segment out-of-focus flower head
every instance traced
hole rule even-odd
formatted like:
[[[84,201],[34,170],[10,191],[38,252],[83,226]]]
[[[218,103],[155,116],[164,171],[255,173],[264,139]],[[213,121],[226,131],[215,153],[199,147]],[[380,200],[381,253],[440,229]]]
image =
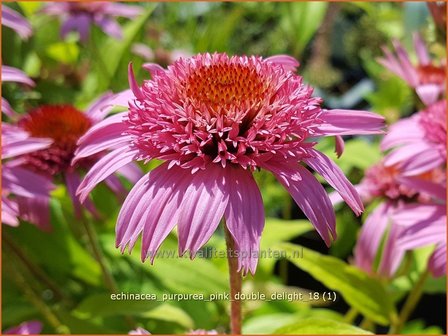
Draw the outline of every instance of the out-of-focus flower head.
[[[117,244],[124,252],[128,245],[131,250],[141,233],[143,238],[141,259],[153,261],[162,242],[177,223],[178,227],[180,255],[189,251],[192,258],[209,239],[224,216],[227,227],[236,243],[239,259],[239,269],[244,273],[255,271],[258,259],[259,243],[264,225],[264,210],[260,191],[253,177],[253,171],[261,168],[271,171],[286,188],[328,245],[336,236],[334,211],[324,188],[302,163],[306,164],[325,178],[342,196],[357,215],[363,211],[361,200],[351,184],[333,161],[313,147],[319,137],[354,134],[381,134],[385,119],[375,114],[366,111],[324,110],[320,107],[322,100],[312,96],[313,90],[302,82],[302,78],[293,72],[299,63],[289,56],[260,57],[232,56],[215,53],[177,59],[167,70],[155,64],[146,65],[153,78],[138,86],[130,65],[129,80],[134,97],[129,101],[129,111],[113,121],[104,120],[103,125],[87,134],[79,143],[81,152],[86,147],[104,149],[103,133],[115,138],[109,145],[117,148],[106,157],[97,162],[85,177],[78,191],[83,201],[96,184],[124,165],[134,161],[161,160],[165,162],[138,181],[128,196],[119,214],[116,231]]]
[[[64,39],[68,33],[72,31],[78,32],[82,42],[87,42],[89,38],[91,26],[95,25],[101,28],[107,34],[118,39],[122,39],[122,30],[120,26],[116,21],[115,17],[123,17],[131,19],[136,17],[144,10],[141,6],[102,1],[100,2],[56,2],[47,4],[42,10],[45,14],[56,16],[62,19],[61,35]]]
[[[51,147],[52,141],[48,139],[34,138],[30,137],[30,134],[17,127],[4,123],[2,123],[2,130],[2,222],[12,226],[19,226],[19,218],[26,220],[44,230],[49,230],[49,215],[48,204],[50,196],[50,191],[55,188],[52,183],[43,177],[21,166],[19,161],[9,159],[36,151],[45,149]]]
[[[158,64],[169,65],[175,61],[179,58],[183,58],[192,57],[191,53],[184,50],[166,50],[159,48],[155,50],[152,49],[145,44],[141,43],[136,43],[132,45],[132,52],[143,59],[147,62],[156,63]]]
[[[4,331],[3,334],[22,335],[32,335],[39,334],[42,330],[42,323],[38,321],[28,321],[22,323],[18,326],[10,328]]]
[[[426,46],[419,34],[414,34],[414,46],[418,61],[415,65],[412,63],[407,52],[400,42],[396,40],[393,42],[395,50],[395,54],[386,48],[383,48],[384,53],[384,57],[378,60],[382,65],[406,81],[411,87],[415,88],[417,94],[424,104],[428,105],[436,102],[445,90],[446,76],[446,70],[445,61],[438,63],[431,59]]]
[[[48,183],[55,179],[62,179],[65,183],[72,200],[77,217],[81,215],[81,205],[75,193],[80,183],[82,174],[93,165],[94,161],[106,154],[101,152],[95,152],[95,156],[90,157],[88,147],[85,152],[86,157],[72,165],[72,159],[77,148],[76,143],[89,129],[95,129],[96,125],[104,118],[113,107],[110,103],[116,99],[118,95],[106,93],[90,105],[84,113],[69,105],[44,105],[32,110],[17,122],[17,127],[31,135],[34,138],[51,140],[51,145],[43,149],[15,155],[15,161],[19,167],[25,168],[47,179]],[[131,164],[123,167],[119,173],[135,183],[141,177],[140,172],[137,166]],[[123,195],[127,192],[117,176],[112,175],[105,181],[109,188],[118,195]],[[84,207],[94,215],[99,216],[92,201],[87,200]]]
[[[12,29],[23,39],[28,39],[32,34],[32,28],[29,22],[20,14],[6,5],[2,5],[2,24]]]
[[[381,199],[380,203],[367,218],[362,227],[360,235],[354,250],[354,263],[368,273],[376,273],[391,278],[397,270],[405,254],[406,250],[423,245],[416,232],[424,228],[435,235],[441,231],[440,222],[446,223],[445,203],[446,204],[445,172],[441,167],[416,176],[404,176],[399,167],[395,166],[385,166],[383,161],[367,170],[364,178],[357,188],[364,200],[369,202],[375,199]],[[386,237],[379,266],[375,267],[375,261],[380,251],[381,241]],[[442,240],[446,240],[446,233],[435,240],[433,235],[433,243],[443,247]],[[414,242],[414,246],[408,242]]]
[[[445,165],[446,159],[446,136],[447,138],[446,119],[446,100],[442,100],[429,106],[424,110],[415,114],[411,117],[402,119],[390,127],[389,133],[385,136],[381,144],[381,150],[391,150],[385,159],[385,166],[392,166],[399,165],[401,173],[408,176],[417,175]]]

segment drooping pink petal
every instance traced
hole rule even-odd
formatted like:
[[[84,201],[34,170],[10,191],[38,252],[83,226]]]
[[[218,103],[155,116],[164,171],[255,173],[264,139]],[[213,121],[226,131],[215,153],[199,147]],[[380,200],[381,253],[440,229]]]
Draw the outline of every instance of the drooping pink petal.
[[[335,224],[336,226],[335,214],[328,196],[324,188],[306,168],[298,164],[293,166],[289,165],[279,165],[275,166],[268,164],[265,168],[273,172],[277,179],[281,182],[291,195],[297,204],[314,226],[319,234],[324,240],[328,247],[336,237]]]
[[[84,178],[79,187],[77,191],[77,195],[79,195],[81,202],[84,202],[90,192],[95,186],[120,168],[129,163],[132,162],[137,152],[136,150],[131,150],[127,147],[122,147],[124,148],[119,148],[109,153],[102,158],[92,167]]]
[[[50,217],[49,196],[41,197],[42,196],[26,197],[19,196],[17,199],[17,203],[19,207],[19,211],[20,217],[27,221],[36,225],[44,231],[51,231]]]
[[[225,170],[220,165],[210,164],[206,169],[198,171],[192,175],[190,183],[184,194],[184,198],[179,215],[178,229],[179,241],[179,254],[182,255],[189,249],[192,259],[197,252],[209,239],[218,226],[227,206],[229,196]]]
[[[3,331],[3,334],[24,335],[33,335],[38,334],[42,331],[42,327],[43,327],[41,322],[33,320],[34,321],[29,321],[21,323],[19,326],[13,327]]]
[[[1,69],[2,81],[5,82],[14,82],[24,84],[34,88],[35,84],[23,71],[16,68],[4,65],[2,65]]]
[[[330,158],[318,151],[311,149],[310,152],[314,156],[304,159],[304,160],[311,168],[322,176],[333,188],[337,190],[345,201],[353,210],[358,217],[364,210],[363,204],[359,195],[353,185],[350,183],[341,170]]]
[[[403,169],[405,175],[416,175],[422,172],[428,171],[441,165],[444,159],[441,156],[439,150],[429,143],[424,142],[414,143],[400,147],[386,155],[384,162],[384,166],[388,167],[400,164],[404,165],[407,167]]]
[[[121,209],[117,220],[116,233],[116,246],[121,248],[122,253],[129,244],[129,251],[131,251],[135,242],[144,229],[143,235],[144,245],[142,248],[142,260],[151,257],[151,262],[153,262],[158,248],[164,239],[173,228],[177,221],[179,211],[182,200],[179,196],[183,193],[186,187],[185,182],[188,181],[187,175],[190,174],[187,170],[174,167],[168,170],[168,164],[163,164],[141,178],[132,189],[125,201]]]
[[[109,102],[116,96],[111,92],[109,91],[103,94],[89,105],[84,113],[89,116],[90,119],[97,121],[104,119],[104,118],[110,111],[113,107]]]
[[[412,144],[412,143],[421,142],[421,139],[425,136],[422,128],[415,117],[410,118],[402,119],[391,125],[388,132],[384,137],[380,144],[382,152],[399,145]]]
[[[428,262],[428,266],[430,270],[434,277],[441,277],[445,275],[446,275],[446,260],[447,254],[446,243],[439,246],[438,246],[431,256]]]
[[[14,10],[5,5],[2,6],[2,24],[16,31],[19,36],[23,39],[28,39],[32,34],[32,28],[29,22],[20,14]]]
[[[404,229],[393,222],[388,233],[381,256],[381,261],[378,267],[378,271],[377,272],[387,277],[391,277],[397,270],[400,265],[405,253],[404,249],[397,246],[397,241],[402,233]]]
[[[16,118],[17,116],[17,114],[12,108],[8,101],[2,97],[1,100],[1,112],[2,112],[10,118]]]
[[[437,199],[442,200],[446,200],[446,186],[441,185],[441,184],[425,180],[421,178],[412,176],[399,176],[397,178],[399,182],[411,188],[427,194]]]
[[[45,197],[49,195],[50,191],[54,189],[55,187],[49,178],[35,173],[21,167],[9,167],[7,163],[3,165],[2,178],[2,188],[16,195],[30,198],[37,197]]]
[[[384,133],[385,119],[381,116],[377,114],[365,111],[345,110],[336,109],[332,110],[325,110],[320,117],[324,122],[324,124],[320,125],[317,130],[319,133],[325,136],[342,135],[369,134],[380,134]]]
[[[79,219],[82,215],[82,206],[75,191],[79,188],[81,181],[79,176],[77,172],[69,171],[65,173],[65,179],[68,192],[73,204],[75,212],[75,216]],[[100,218],[100,215],[93,202],[88,198],[84,202],[83,206],[96,218]]]
[[[19,225],[19,221],[18,219],[19,213],[18,204],[14,201],[10,199],[7,198],[6,195],[2,195],[1,206],[1,213],[2,223],[15,227]]]
[[[368,273],[372,273],[375,259],[382,239],[390,221],[389,214],[390,207],[385,201],[377,206],[367,218],[362,227],[361,232],[354,250],[354,264]]]
[[[120,113],[106,119],[96,124],[78,140],[78,147],[75,152],[75,156],[73,160],[73,164],[81,159],[103,151],[109,149],[120,147],[130,142],[130,136],[125,136],[121,134],[128,128],[122,121],[126,114],[127,113]]]
[[[261,235],[265,224],[263,203],[260,191],[250,171],[241,168],[229,167],[225,169],[227,173],[226,180],[229,196],[228,204],[225,213],[226,225],[229,231],[236,243],[238,251],[232,251],[232,253],[238,252],[239,270],[245,275],[249,271],[254,275],[258,260],[259,247]]]
[[[435,223],[438,224],[444,221],[445,213],[445,206],[440,204],[426,204],[413,203],[409,204],[404,204],[400,206],[400,211],[396,211],[391,214],[391,218],[393,222],[397,225],[404,227],[412,228],[411,231],[417,230],[421,228],[427,227]]]

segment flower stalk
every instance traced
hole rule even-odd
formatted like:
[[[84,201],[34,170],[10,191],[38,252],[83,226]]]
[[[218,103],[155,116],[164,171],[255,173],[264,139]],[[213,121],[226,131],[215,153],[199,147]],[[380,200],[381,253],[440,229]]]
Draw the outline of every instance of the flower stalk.
[[[241,334],[242,314],[241,316],[241,301],[239,300],[237,295],[241,292],[242,286],[242,281],[241,272],[238,272],[238,258],[235,254],[236,249],[235,246],[235,241],[226,226],[224,225],[226,243],[227,251],[227,257],[229,269],[230,297],[230,326],[231,334],[236,335]]]

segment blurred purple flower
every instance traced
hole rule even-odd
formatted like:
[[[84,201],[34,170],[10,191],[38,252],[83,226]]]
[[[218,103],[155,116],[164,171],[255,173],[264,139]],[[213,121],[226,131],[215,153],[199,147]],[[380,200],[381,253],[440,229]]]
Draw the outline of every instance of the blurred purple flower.
[[[1,78],[2,82],[14,82],[27,85],[32,87],[36,85],[32,79],[31,79],[22,71],[13,67],[2,65],[1,72]],[[2,97],[1,104],[1,111],[10,117],[16,117],[16,112],[12,108],[7,100]]]
[[[132,330],[127,334],[132,335],[150,335],[151,333],[143,328],[139,327],[134,330]]]
[[[428,51],[420,35],[414,33],[414,46],[418,59],[418,64],[411,63],[408,53],[397,39],[393,42],[396,54],[396,56],[386,48],[383,48],[385,56],[378,60],[382,65],[406,81],[409,85],[415,89],[422,102],[427,105],[431,104],[438,100],[440,95],[445,91],[446,73],[445,64],[436,64],[431,61]]]
[[[11,160],[2,163],[2,222],[12,226],[19,226],[19,218],[29,221],[44,230],[50,230],[48,205],[50,191],[55,188],[52,183],[43,177],[21,166],[20,160]],[[50,147],[52,143],[51,139],[37,138],[31,138],[30,134],[17,127],[4,123],[2,125],[2,160],[6,160]]]
[[[398,268],[406,251],[412,247],[417,247],[419,239],[417,232],[422,228],[439,233],[441,228],[439,223],[446,223],[446,215],[445,208],[446,198],[445,194],[446,190],[444,186],[446,182],[444,170],[439,168],[419,176],[409,177],[403,176],[400,170],[395,166],[387,167],[381,162],[367,170],[364,178],[357,188],[362,198],[366,203],[378,198],[382,201],[372,212],[365,221],[361,229],[360,235],[354,250],[354,263],[368,273],[376,273],[388,277],[392,277]],[[378,268],[375,267],[375,261],[380,251],[381,242],[387,235]],[[446,234],[433,240],[433,244],[440,244],[441,240],[446,238]],[[404,244],[398,244],[400,240],[404,240]],[[414,241],[414,245],[408,243]]]
[[[6,5],[2,5],[2,24],[12,29],[23,39],[28,39],[32,34],[32,30],[31,26],[27,20],[20,14]]]
[[[382,133],[384,118],[366,111],[324,110],[320,107],[322,99],[312,96],[313,89],[303,83],[302,78],[291,71],[299,63],[288,56],[268,58],[214,54],[199,54],[190,58],[176,60],[167,70],[155,64],[147,66],[153,78],[138,86],[130,65],[129,70],[129,83],[134,95],[129,102],[129,112],[114,120],[107,120],[80,140],[80,151],[90,148],[96,151],[113,145],[116,149],[95,164],[87,174],[78,190],[81,200],[85,199],[96,185],[122,166],[134,161],[164,160],[164,163],[140,179],[130,192],[119,214],[116,231],[116,244],[123,252],[128,246],[131,250],[141,233],[143,237],[141,259],[154,261],[158,247],[177,223],[179,238],[179,251],[181,255],[189,251],[192,258],[209,239],[223,218],[237,245],[240,271],[254,273],[258,260],[259,243],[264,226],[264,212],[262,198],[252,172],[261,168],[271,171],[289,192],[328,245],[336,237],[334,212],[325,190],[312,173],[299,162],[305,163],[322,176],[339,192],[358,216],[363,210],[361,199],[343,173],[331,159],[313,148],[315,138],[338,135]]]
[[[139,6],[103,1],[105,2],[56,2],[47,4],[41,11],[47,14],[60,17],[63,21],[61,29],[61,35],[64,39],[68,33],[72,31],[78,32],[82,42],[87,42],[89,38],[91,25],[95,25],[101,28],[107,34],[118,39],[122,39],[122,29],[115,19],[117,17],[125,17],[131,19],[137,16],[144,10]]]
[[[81,205],[75,193],[80,183],[82,173],[92,165],[103,154],[96,151],[95,156],[90,157],[90,147],[84,150],[85,157],[72,166],[72,161],[77,147],[76,142],[90,129],[95,129],[97,124],[108,114],[113,107],[112,103],[121,95],[106,93],[90,105],[85,114],[69,105],[43,105],[33,110],[18,121],[17,126],[35,138],[51,139],[52,143],[46,148],[26,153],[19,153],[14,156],[23,168],[28,168],[46,179],[49,183],[56,177],[61,177],[65,182],[75,210],[75,214],[79,217],[81,213]],[[130,164],[120,168],[119,173],[131,181],[136,182],[141,176],[140,171],[136,165]],[[119,196],[124,196],[127,192],[118,177],[113,175],[105,181],[109,188]],[[92,201],[87,200],[84,207],[94,215],[99,215]],[[108,119],[113,120],[116,116]]]
[[[10,328],[4,331],[3,334],[22,335],[30,335],[39,334],[42,330],[42,323],[38,321],[28,321],[22,323],[18,326]]]
[[[390,166],[399,165],[403,175],[409,176],[421,174],[444,165],[446,161],[447,121],[446,100],[442,100],[429,106],[424,110],[415,114],[410,117],[402,119],[390,127],[389,132],[384,138],[381,144],[381,149],[385,151],[392,149],[385,159],[385,165]]]

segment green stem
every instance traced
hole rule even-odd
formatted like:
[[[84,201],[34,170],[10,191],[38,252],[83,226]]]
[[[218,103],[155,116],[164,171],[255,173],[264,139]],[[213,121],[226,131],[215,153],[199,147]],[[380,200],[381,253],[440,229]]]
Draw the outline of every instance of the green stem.
[[[63,325],[58,318],[46,304],[39,295],[35,293],[33,289],[29,285],[25,278],[13,267],[7,263],[3,266],[8,270],[6,273],[22,291],[29,300],[36,308],[46,320],[55,330],[57,334],[69,334],[70,332],[67,326]]]
[[[84,212],[81,215],[81,221],[85,229],[88,239],[90,245],[94,256],[100,266],[105,284],[111,294],[118,293],[118,288],[114,279],[107,265],[106,260],[102,252],[96,232],[93,226],[90,221],[86,218]],[[128,325],[132,328],[134,328],[136,324],[134,320],[131,316],[126,315],[124,317]]]
[[[398,334],[401,332],[404,325],[411,315],[419,301],[423,293],[424,285],[430,273],[429,270],[425,270],[420,276],[407,298],[398,317],[396,324],[391,327],[390,333],[394,334]]]
[[[355,319],[358,315],[359,314],[356,308],[351,307],[347,312],[344,317],[344,321],[349,324],[352,324]]]
[[[236,298],[236,294],[241,293],[242,285],[242,279],[241,274],[238,270],[238,259],[235,253],[236,249],[235,248],[236,244],[231,234],[227,228],[224,223],[225,236],[226,240],[227,252],[227,256],[229,268],[230,298],[230,329],[232,335],[241,335],[242,316],[241,311],[241,301]]]

